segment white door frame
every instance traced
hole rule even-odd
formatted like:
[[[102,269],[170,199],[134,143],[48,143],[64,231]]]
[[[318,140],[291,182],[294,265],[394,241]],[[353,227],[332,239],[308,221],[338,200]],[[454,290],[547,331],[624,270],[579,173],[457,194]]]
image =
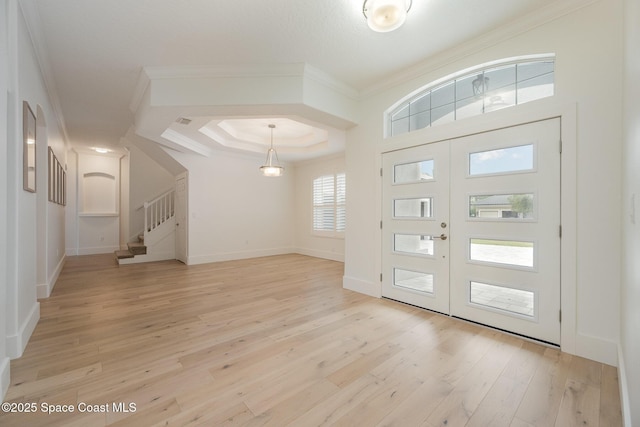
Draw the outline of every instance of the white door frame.
[[[382,153],[470,135],[557,117],[561,119],[562,154],[561,159],[561,202],[562,206],[561,219],[562,228],[561,263],[561,304],[562,316],[560,346],[562,351],[577,355],[577,196],[577,103],[561,104],[550,98],[517,106],[507,109],[465,119],[458,122],[427,128],[385,139],[381,138],[376,147],[376,176],[382,165]],[[376,186],[377,223],[382,220],[382,186],[380,180]],[[382,243],[376,247],[376,272],[382,273]],[[376,229],[377,242],[382,242],[382,233],[380,229]],[[378,282],[378,292],[376,296],[381,297],[382,283]]]
[[[175,258],[188,265],[188,227],[189,209],[188,172],[184,172],[175,176],[176,188],[175,196],[176,204],[176,212],[175,219],[176,223],[175,248]],[[177,181],[184,178],[185,183],[184,218],[179,217],[177,198]],[[178,234],[182,234],[185,243],[184,248],[184,253],[182,253],[178,243],[180,239]]]

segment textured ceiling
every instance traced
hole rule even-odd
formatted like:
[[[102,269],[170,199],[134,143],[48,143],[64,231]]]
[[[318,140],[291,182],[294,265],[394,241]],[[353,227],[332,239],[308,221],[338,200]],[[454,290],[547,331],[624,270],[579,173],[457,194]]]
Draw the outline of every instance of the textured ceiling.
[[[405,26],[391,33],[375,33],[367,27],[360,0],[23,0],[39,13],[39,23],[28,16],[30,26],[37,25],[36,42],[46,55],[70,140],[73,145],[116,145],[133,123],[133,114],[129,108],[142,66],[238,65],[308,63],[357,90],[362,91],[398,72],[526,14],[554,3],[574,2],[578,0],[414,0]]]

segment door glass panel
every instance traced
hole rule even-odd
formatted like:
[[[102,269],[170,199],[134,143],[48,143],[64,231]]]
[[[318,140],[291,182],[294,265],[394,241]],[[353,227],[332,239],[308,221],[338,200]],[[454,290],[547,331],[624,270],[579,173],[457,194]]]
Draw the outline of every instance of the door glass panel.
[[[399,199],[394,200],[394,209],[393,216],[396,218],[431,218],[433,214],[433,199],[429,197],[427,198]]]
[[[394,268],[394,285],[398,287],[405,288],[426,293],[433,294],[434,290],[434,276],[431,274],[406,270],[402,269]]]
[[[469,218],[495,219],[498,220],[507,219],[511,220],[518,219],[532,219],[534,210],[534,196],[531,192],[526,194],[517,194],[477,195],[469,196]]]
[[[533,170],[534,166],[534,148],[533,144],[519,146],[472,153],[469,154],[469,176],[481,175],[514,172]]]
[[[513,241],[501,240],[479,239],[470,239],[470,260],[475,261],[494,263],[522,267],[534,267],[534,258],[533,254],[534,248],[534,243],[526,241]]]
[[[534,316],[534,303],[535,297],[534,292],[477,282],[470,281],[470,302],[476,304],[533,318]]]
[[[394,183],[398,184],[407,183],[412,183],[431,180],[434,180],[434,160],[424,160],[418,162],[394,165]]]
[[[394,234],[394,251],[397,252],[420,255],[434,255],[434,243],[431,236],[427,235]]]

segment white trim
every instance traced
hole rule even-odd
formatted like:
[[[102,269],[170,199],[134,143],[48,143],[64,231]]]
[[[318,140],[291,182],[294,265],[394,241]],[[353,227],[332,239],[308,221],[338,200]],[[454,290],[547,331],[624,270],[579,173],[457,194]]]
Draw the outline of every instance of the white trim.
[[[63,255],[62,259],[61,259],[48,282],[44,284],[37,284],[37,299],[47,298],[50,296],[53,289],[61,272],[66,260],[66,255]]]
[[[623,425],[627,427],[632,427],[631,410],[629,391],[627,379],[626,366],[624,360],[624,354],[620,343],[618,343],[618,371],[619,387]]]
[[[381,298],[381,284],[362,280],[360,279],[348,276],[343,276],[343,288],[349,290],[367,295],[378,298]]]
[[[0,360],[0,401],[4,401],[4,397],[8,390],[10,383],[10,359],[7,357]]]
[[[114,246],[97,247],[79,248],[77,251],[77,255],[86,255],[103,254],[110,253],[115,251],[120,250],[120,245]]]
[[[7,354],[11,359],[15,359],[21,357],[32,334],[40,318],[40,306],[39,302],[35,302],[26,320],[19,329],[18,335],[8,335],[6,340],[7,348]]]
[[[335,261],[344,262],[344,253],[339,253],[321,250],[301,248],[296,248],[295,251],[297,253],[303,255]]]
[[[379,141],[376,148],[376,171],[381,166],[383,153],[456,138],[518,125],[560,117],[561,121],[561,138],[563,142],[561,165],[561,222],[563,229],[561,252],[561,302],[562,316],[560,344],[562,351],[593,359],[604,363],[615,364],[609,343],[599,339],[586,340],[583,336],[579,348],[576,343],[578,334],[577,327],[577,103],[560,104],[553,98],[546,98],[498,111],[431,128],[426,128],[385,139]],[[370,295],[381,294],[381,283],[371,285],[357,284],[357,279],[345,278],[345,287],[360,292]],[[375,261],[378,272],[381,268],[382,245],[377,245]],[[376,186],[376,202],[378,207],[382,208],[382,186]],[[377,209],[376,225],[382,220],[382,209]],[[376,240],[382,243],[382,232],[376,227]],[[595,350],[589,347],[594,344]]]
[[[575,354],[595,361],[613,366],[617,366],[618,360],[618,354],[617,343],[598,337],[591,336],[578,333],[576,336],[576,349]]]
[[[66,248],[65,252],[65,256],[77,256],[79,255],[78,250],[77,248]]]
[[[222,252],[214,254],[191,256],[187,256],[187,265],[193,265],[218,262],[254,258],[295,253],[295,249],[288,247],[284,247],[282,248],[277,248],[257,250],[230,252]]]
[[[457,80],[467,78],[481,72],[488,71],[496,67],[505,66],[530,62],[555,62],[556,53],[547,53],[545,54],[535,54],[510,57],[493,60],[466,68],[441,77],[418,88],[412,91],[394,103],[385,110],[385,122],[389,120],[389,117],[401,107],[405,107],[417,96],[433,90],[450,83],[454,83]],[[384,137],[391,136],[390,133]]]

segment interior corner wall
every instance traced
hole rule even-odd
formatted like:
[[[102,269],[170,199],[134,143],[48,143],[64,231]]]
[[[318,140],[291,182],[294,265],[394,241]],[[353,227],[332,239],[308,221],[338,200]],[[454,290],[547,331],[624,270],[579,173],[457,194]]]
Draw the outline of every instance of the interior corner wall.
[[[295,242],[296,252],[306,255],[338,261],[344,261],[344,238],[326,237],[314,235],[312,231],[313,223],[313,180],[320,176],[345,172],[345,163],[344,154],[314,160],[296,163],[294,170],[295,174]],[[349,180],[347,176],[346,181],[348,198],[350,196]]]
[[[260,157],[216,151],[211,157],[175,152],[168,153],[188,170],[188,264],[196,264],[290,253],[294,252],[294,230],[293,199],[294,177],[287,164],[284,176],[276,178],[263,177],[258,170],[264,158]]]
[[[625,98],[624,107],[624,128],[622,218],[623,253],[622,264],[621,314],[620,373],[621,393],[625,425],[633,425],[640,426],[640,353],[640,309],[640,253],[640,190],[640,116],[640,106],[637,101],[640,96],[640,58],[637,54],[640,50],[640,0],[625,0],[625,50],[624,89]]]
[[[135,241],[139,233],[144,230],[144,202],[152,200],[165,192],[174,188],[175,184],[175,177],[135,145],[130,147],[129,177],[130,181],[129,206],[129,233],[126,237],[128,242]]]
[[[363,100],[360,125],[348,131],[346,150],[346,171],[349,181],[349,197],[347,201],[347,224],[344,287],[372,295],[380,295],[380,234],[378,224],[381,200],[379,178],[380,153],[385,145],[383,119],[385,110],[406,95],[435,80],[478,64],[522,55],[556,53],[556,93],[550,101],[560,106],[575,105],[577,128],[576,189],[570,194],[563,194],[563,199],[577,204],[576,228],[577,240],[562,242],[575,248],[576,264],[576,287],[575,350],[578,355],[616,365],[620,329],[619,317],[620,297],[621,221],[618,207],[621,199],[622,117],[622,0],[601,0],[539,26],[482,46],[463,46],[454,52],[446,52],[424,64],[423,73],[413,79],[371,93]],[[509,110],[488,113],[480,119],[488,123]],[[466,126],[462,120],[448,125],[447,131]],[[426,140],[430,132],[444,132],[430,128],[421,130]]]

